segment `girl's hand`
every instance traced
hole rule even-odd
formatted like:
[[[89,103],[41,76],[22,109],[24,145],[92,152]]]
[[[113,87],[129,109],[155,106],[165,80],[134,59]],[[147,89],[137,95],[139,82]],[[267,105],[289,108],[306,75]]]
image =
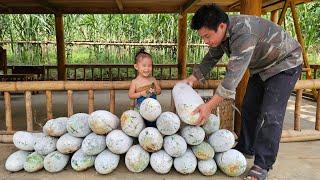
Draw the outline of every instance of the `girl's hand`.
[[[154,88],[150,88],[149,91],[151,94],[156,94],[156,90]]]

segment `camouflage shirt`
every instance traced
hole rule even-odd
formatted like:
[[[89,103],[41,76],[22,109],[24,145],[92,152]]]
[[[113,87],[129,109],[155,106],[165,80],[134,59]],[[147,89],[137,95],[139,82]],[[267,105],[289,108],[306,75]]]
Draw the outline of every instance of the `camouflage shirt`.
[[[269,21],[259,17],[243,15],[239,15],[237,16],[229,16],[229,22],[224,40],[222,42],[218,47],[210,47],[208,52],[203,59],[199,66],[195,67],[193,70],[193,74],[198,80],[203,81],[205,76],[220,59],[225,52],[229,58],[226,75],[224,79],[217,89],[216,94],[225,98],[235,98],[235,89],[242,78],[247,68],[249,69],[251,75],[258,73],[263,81],[274,75],[275,75],[282,71],[298,66],[303,63],[301,45],[279,26]]]

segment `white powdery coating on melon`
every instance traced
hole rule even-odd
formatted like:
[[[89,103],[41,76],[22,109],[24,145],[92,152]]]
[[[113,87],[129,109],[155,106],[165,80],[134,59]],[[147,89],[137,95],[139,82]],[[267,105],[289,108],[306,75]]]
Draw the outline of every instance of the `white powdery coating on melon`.
[[[160,132],[164,135],[172,135],[176,133],[179,130],[180,126],[180,121],[179,117],[175,114],[171,112],[164,112],[157,118],[156,125],[157,127]]]
[[[161,150],[157,152],[151,154],[150,160],[150,164],[153,170],[158,173],[161,174],[165,174],[169,172],[173,164],[173,158],[169,155],[163,150]]]
[[[65,168],[69,160],[69,155],[66,155],[61,153],[57,151],[55,151],[47,155],[44,159],[44,167],[46,171],[51,172],[58,172],[63,170],[63,168]]]
[[[235,142],[235,138],[233,134],[233,133],[228,130],[224,129],[222,129],[217,131],[211,135],[210,136],[208,140],[211,146],[214,148],[215,152],[224,152],[232,148]]]
[[[212,159],[208,159],[210,160],[202,160],[198,161],[198,168],[201,173],[206,176],[211,176],[215,174],[217,170],[217,166],[214,160]]]
[[[174,87],[172,91],[173,99],[174,97],[175,106],[178,114],[182,121],[186,123],[186,124],[195,125],[197,124],[197,121],[199,117],[199,113],[197,113],[193,115],[192,113],[199,105],[204,104],[204,102],[197,92],[193,90],[191,86],[185,83],[177,83]]]
[[[91,129],[90,129],[88,121],[89,117],[89,115],[85,113],[78,113],[73,115],[69,118],[69,119],[67,123],[67,130],[70,135],[77,137],[84,137],[91,133]]]
[[[151,122],[155,121],[159,115],[160,115],[162,111],[160,103],[155,99],[151,98],[147,98],[142,102],[140,106],[140,110],[139,110],[142,117],[147,120]]]
[[[72,168],[76,171],[82,171],[87,169],[93,166],[94,164],[95,158],[96,156],[87,155],[83,153],[82,149],[80,149],[74,153],[71,159],[71,164]]]
[[[43,168],[44,164],[43,163],[44,157],[36,152],[31,153],[33,154],[28,155],[24,164],[24,170],[28,172],[34,172],[39,170]]]
[[[211,159],[213,158],[215,154],[214,150],[209,143],[203,141],[201,144],[194,146],[192,146],[192,150],[194,154],[198,159],[202,160],[206,160]]]
[[[39,153],[40,154],[45,156],[46,155],[56,150],[56,144],[58,140],[58,138],[53,137],[46,135],[42,134],[44,135],[37,138],[36,139],[34,147],[35,152]]]
[[[198,126],[185,126],[181,131],[181,136],[186,140],[187,144],[192,145],[197,145],[201,143],[204,139],[205,138],[205,134],[204,130],[200,127]]]
[[[22,170],[27,157],[27,156],[31,153],[26,151],[20,150],[18,150],[10,155],[7,159],[5,163],[5,169],[11,172],[16,172]]]
[[[30,151],[34,150],[34,146],[36,138],[35,137],[32,133],[24,131],[17,131],[13,136],[13,142],[16,147],[21,150]]]
[[[114,153],[117,154],[121,154],[126,153],[131,146],[132,146],[133,142],[132,138],[125,134],[123,131],[119,130],[112,130],[106,137],[106,144],[109,150]]]
[[[66,133],[58,139],[56,146],[58,151],[64,154],[72,153],[80,149],[83,139],[81,138],[75,137],[71,135],[68,133]]]
[[[194,172],[197,166],[197,160],[193,153],[190,149],[186,149],[188,150],[181,156],[174,159],[174,166],[177,171],[182,174],[190,174]]]
[[[210,114],[207,121],[206,122],[202,127],[207,135],[209,135],[217,131],[218,130],[219,130],[220,125],[220,121],[219,117],[213,114]]]
[[[99,110],[92,112],[89,117],[89,126],[93,132],[94,132],[97,134],[106,134],[110,132],[111,130],[116,129],[119,125],[119,118],[115,115],[108,111],[102,110]]]
[[[141,172],[147,167],[149,163],[150,157],[149,153],[143,149],[140,145],[133,145],[128,151],[125,156],[125,164],[129,171],[134,172]]]
[[[164,142],[163,147],[164,145],[164,149],[170,156],[174,157],[177,157],[181,156],[186,152],[187,148],[187,144],[185,140],[180,136],[176,134],[168,136],[167,135],[164,139]]]
[[[128,110],[123,113],[121,117],[121,129],[128,135],[134,137],[138,137],[140,133],[145,127],[144,121],[139,113],[133,110]]]
[[[102,135],[98,135],[94,133],[92,133],[85,137],[85,138],[82,143],[82,145],[81,147],[84,153],[88,155],[96,155],[103,151],[106,147],[106,137]]]
[[[234,149],[231,149],[227,151],[222,153],[217,154],[215,157],[216,162],[220,169],[226,174],[233,177],[235,176],[239,176],[245,172],[247,165],[246,159],[242,153]]]
[[[43,127],[43,132],[48,135],[51,136],[57,137],[61,136],[67,132],[67,124],[68,118],[66,117],[58,117],[60,118],[52,119],[50,120],[46,122],[46,123]]]
[[[101,174],[108,174],[115,170],[116,169],[118,165],[120,160],[120,156],[111,152],[108,150],[103,150],[96,158],[94,164],[96,171]]]
[[[140,132],[138,140],[139,140],[139,144],[147,151],[149,152],[153,152],[157,151],[161,149],[163,144],[163,138],[160,132],[156,128],[152,127],[148,127],[143,130]]]

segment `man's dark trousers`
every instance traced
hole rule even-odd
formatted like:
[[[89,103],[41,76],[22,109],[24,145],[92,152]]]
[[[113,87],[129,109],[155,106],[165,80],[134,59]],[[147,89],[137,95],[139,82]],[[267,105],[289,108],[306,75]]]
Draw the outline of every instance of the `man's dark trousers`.
[[[297,66],[297,67],[286,70],[269,78],[263,82],[258,74],[251,76],[249,80],[244,98],[241,115],[242,119],[240,138],[236,148],[242,152],[248,154],[255,156],[254,164],[259,166],[264,169],[270,170],[276,159],[279,147],[279,144],[281,136],[284,117],[288,100],[297,80],[300,77],[302,65]]]

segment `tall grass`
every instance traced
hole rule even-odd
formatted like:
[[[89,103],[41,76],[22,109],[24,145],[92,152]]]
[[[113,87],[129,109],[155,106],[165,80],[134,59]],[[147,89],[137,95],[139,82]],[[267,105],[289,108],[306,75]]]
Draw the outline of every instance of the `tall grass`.
[[[66,42],[72,41],[117,42],[129,42],[176,43],[178,36],[177,32],[178,18],[178,14],[149,14],[124,15],[108,14],[103,15],[89,14],[86,15],[78,14],[72,15],[64,15],[64,30]],[[54,44],[43,44],[15,43],[15,41],[55,41],[55,36],[54,15],[6,15],[0,14],[0,41],[9,41],[11,42],[3,45],[8,51],[9,64],[15,65],[22,64],[30,65],[49,64],[56,64],[56,49]],[[67,63],[74,64],[132,64],[135,52],[140,48],[136,46],[120,45],[66,45],[66,51]],[[298,10],[301,26],[310,58],[311,63],[316,63],[320,64],[319,60],[320,24],[320,2],[316,2],[298,6]],[[153,55],[154,63],[159,64],[168,64],[177,63],[177,46],[146,46],[147,50]],[[200,46],[188,46],[188,63],[199,63],[208,49],[202,45]],[[188,44],[199,44],[203,43],[197,33],[188,27]],[[295,37],[294,28],[290,12],[287,12],[285,28]],[[188,22],[191,22],[191,13],[188,17]]]

